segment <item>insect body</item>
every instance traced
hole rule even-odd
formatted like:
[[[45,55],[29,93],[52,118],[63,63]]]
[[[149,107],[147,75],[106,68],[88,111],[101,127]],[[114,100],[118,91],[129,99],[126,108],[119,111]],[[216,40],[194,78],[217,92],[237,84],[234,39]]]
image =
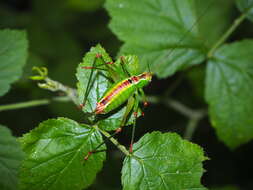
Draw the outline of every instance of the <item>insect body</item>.
[[[112,83],[112,87],[109,88],[99,100],[96,104],[95,108],[91,113],[97,115],[102,114],[106,114],[115,110],[119,107],[124,103],[127,102],[126,107],[122,116],[120,123],[115,131],[108,139],[120,132],[127,123],[133,115],[131,123],[133,127],[130,148],[130,152],[132,152],[132,146],[134,139],[134,133],[136,122],[140,110],[139,102],[142,98],[144,101],[144,106],[147,104],[143,88],[151,82],[152,76],[152,72],[139,72],[139,67],[138,58],[132,55],[121,57],[114,62],[106,62],[102,54],[99,53],[95,55],[94,60],[91,65],[87,65],[82,67],[84,69],[93,70],[89,74],[89,79],[87,82],[87,86],[85,94],[83,106],[85,106],[91,89],[97,86],[92,84],[94,71],[95,70],[103,76],[107,76],[108,82]],[[85,157],[85,161],[93,153],[97,151],[104,143],[104,142],[99,145]],[[96,48],[101,49],[98,45]],[[108,116],[110,117],[110,113]]]
[[[135,91],[137,91],[145,86],[150,82],[152,78],[152,74],[149,72],[145,72],[139,75],[130,77],[123,80],[117,83],[109,90],[107,92],[101,99],[97,104],[95,112],[97,114],[105,114],[113,110],[118,107],[125,102],[128,98],[132,96]]]

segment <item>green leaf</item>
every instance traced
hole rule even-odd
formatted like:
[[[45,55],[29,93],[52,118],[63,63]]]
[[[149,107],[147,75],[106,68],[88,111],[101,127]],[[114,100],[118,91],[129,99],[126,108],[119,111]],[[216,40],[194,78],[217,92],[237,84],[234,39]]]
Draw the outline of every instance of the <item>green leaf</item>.
[[[198,25],[201,36],[202,39],[204,44],[210,48],[212,47],[227,29],[231,24],[231,20],[233,19],[234,0],[209,0],[205,1],[201,0],[196,0],[196,5],[198,18]],[[212,32],[209,31],[211,30]]]
[[[10,86],[11,82],[12,83],[21,77],[22,73],[22,69],[26,62],[28,44],[26,36],[26,32],[22,31],[14,30],[9,30],[5,29],[7,30],[0,30],[0,96],[4,95],[9,90]]]
[[[135,55],[128,55],[124,56],[120,56],[114,63],[114,65],[113,65],[115,70],[120,77],[120,81],[121,80],[125,79],[129,77],[129,75],[131,76],[141,74],[139,66],[139,60],[137,56]]]
[[[216,35],[208,35],[213,28],[213,25],[207,24],[211,20],[206,20],[203,22],[198,22],[211,10],[214,3],[220,4],[220,1],[207,0],[204,4],[203,1],[187,0],[161,0],[155,1],[137,0],[139,1],[131,0],[107,0],[106,7],[112,19],[110,23],[110,27],[117,37],[125,43],[121,49],[121,54],[124,53],[136,54],[141,57],[142,69],[147,69],[147,64],[150,64],[152,70],[159,77],[166,77],[173,74],[177,71],[193,65],[201,63],[205,59],[206,49],[205,44],[209,37],[212,38],[209,42],[210,43],[216,40],[215,38],[221,36],[214,33]],[[212,18],[212,23],[220,23],[228,18],[217,13],[223,12],[225,10],[220,8],[222,6],[215,6],[216,14],[212,14],[207,18]],[[220,31],[220,26],[217,25],[218,29],[216,31]],[[220,24],[224,29],[224,23]],[[200,26],[200,24],[204,24],[204,26]]]
[[[102,60],[100,58],[96,59],[96,54],[101,54],[105,62],[111,62],[112,60],[110,57],[103,48],[99,45],[95,46],[97,47],[92,47],[88,53],[84,56],[82,63],[80,63],[77,69],[76,78],[77,76],[78,81],[77,85],[78,93],[79,104],[83,104],[85,100],[85,95],[88,90],[88,94],[85,105],[83,107],[83,111],[86,112],[90,112],[90,113],[94,111],[96,107],[96,104],[104,94],[107,89],[109,85],[109,84],[106,71],[104,71],[93,69],[85,69],[82,67],[90,67],[95,66],[101,64],[103,64]],[[94,64],[95,61],[95,65]]]
[[[65,118],[59,118],[57,119],[51,119],[43,122],[36,128],[21,138],[20,139],[23,149],[27,155],[21,169],[21,189],[38,190],[36,189],[45,190],[51,190],[56,189],[67,190],[71,189],[76,190],[82,189],[90,185],[94,180],[98,171],[102,168],[105,157],[105,152],[93,153],[86,162],[84,157],[99,144],[103,141],[100,133],[90,126],[85,125],[81,125],[72,120]],[[105,145],[100,148],[105,150]]]
[[[16,140],[16,138],[12,136],[10,130],[4,126],[0,125],[0,189],[3,190],[16,190],[17,188],[18,181],[17,177],[19,166],[20,168],[21,161],[23,158],[23,153],[21,150],[20,146]]]
[[[253,109],[253,95],[252,91],[253,81],[253,40],[244,40],[244,41],[222,46],[215,53],[212,60],[208,62],[207,70],[205,98],[209,105],[209,112],[212,124],[216,130],[218,136],[225,144],[231,148],[235,148],[244,143],[250,141],[253,137],[253,121],[252,117]]]
[[[197,145],[181,139],[181,137],[173,133],[166,133],[155,132],[144,135],[133,147],[133,155],[125,158],[122,171],[122,181],[124,190],[140,189],[161,190],[177,190],[181,189],[194,190],[202,190],[206,189],[200,183],[200,179],[203,173],[202,162],[207,159],[203,154],[203,150]]]
[[[236,3],[239,10],[244,13],[247,13],[247,18],[251,20],[252,22],[253,20],[253,0],[236,0]]]

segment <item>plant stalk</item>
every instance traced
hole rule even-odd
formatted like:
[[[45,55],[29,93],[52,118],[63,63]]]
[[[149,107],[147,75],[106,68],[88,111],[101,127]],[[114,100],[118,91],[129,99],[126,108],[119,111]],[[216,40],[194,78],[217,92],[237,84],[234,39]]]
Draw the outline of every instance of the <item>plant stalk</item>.
[[[196,129],[201,118],[192,118],[194,119],[190,119],[186,127],[184,135],[184,138],[188,140],[191,140],[194,133]]]
[[[127,156],[130,156],[130,154],[128,150],[127,150],[125,146],[121,145],[115,138],[109,136],[111,136],[111,135],[105,131],[101,129],[97,126],[95,125],[94,127],[95,129],[100,131],[105,137],[109,138],[110,141],[120,150]]]
[[[207,56],[210,59],[212,57],[217,48],[221,46],[234,31],[241,23],[246,17],[247,15],[247,10],[246,12],[240,15],[233,23],[230,27],[221,37],[213,46],[208,53]]]
[[[8,104],[4,105],[0,105],[0,111],[4,111],[18,109],[33,107],[37,106],[46,105],[50,104],[52,101],[62,101],[62,102],[66,101],[70,101],[69,97],[65,96],[61,97],[57,97],[50,99],[43,99],[28,101],[17,103]]]

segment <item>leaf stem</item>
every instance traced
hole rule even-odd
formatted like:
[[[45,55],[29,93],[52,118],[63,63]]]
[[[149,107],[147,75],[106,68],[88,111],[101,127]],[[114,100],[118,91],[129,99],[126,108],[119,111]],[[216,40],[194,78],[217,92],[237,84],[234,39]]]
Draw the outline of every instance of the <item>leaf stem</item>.
[[[189,119],[189,121],[185,132],[184,137],[189,140],[191,139],[194,132],[199,122],[207,113],[207,111],[202,109],[194,110],[186,106],[178,101],[164,97],[148,96],[147,99],[150,103],[155,103],[153,104],[161,103],[168,107],[168,108],[172,108],[176,111],[180,113]]]
[[[176,78],[175,82],[172,83],[169,88],[165,91],[164,95],[165,97],[169,97],[176,88],[177,88],[184,78],[185,74],[185,72],[181,72],[177,78]]]
[[[78,105],[77,94],[77,90],[75,89],[62,84],[62,83],[59,82],[51,79],[48,77],[43,80],[47,83],[38,83],[39,87],[55,92],[56,91],[60,91],[66,94],[69,98],[70,99],[77,105]]]
[[[226,41],[227,39],[234,31],[241,23],[246,17],[247,15],[247,11],[246,11],[237,18],[230,27],[221,37],[212,47],[208,53],[207,56],[209,58],[211,58],[218,47]]]
[[[49,99],[43,99],[28,101],[17,103],[8,104],[4,105],[0,105],[0,111],[4,111],[18,109],[33,107],[38,106],[50,104],[53,101],[70,101],[70,98],[66,96],[62,96],[64,97],[56,97]]]
[[[189,120],[187,125],[186,128],[184,135],[184,138],[188,140],[191,140],[194,133],[197,127],[199,122],[202,118],[203,116],[200,115],[199,117],[195,118],[193,118]]]
[[[94,128],[100,131],[105,137],[109,138],[110,141],[120,150],[127,156],[130,156],[130,154],[128,150],[127,150],[125,146],[121,145],[115,138],[109,136],[111,136],[111,135],[105,131],[101,129],[97,126],[95,124]]]
[[[168,108],[172,108],[176,111],[180,113],[186,117],[190,119],[193,118],[198,118],[201,114],[201,116],[206,114],[206,111],[201,109],[199,110],[194,110],[186,106],[178,101],[171,99],[161,97],[151,96],[147,96],[147,101],[151,103],[158,104],[156,103],[161,103],[168,107]]]

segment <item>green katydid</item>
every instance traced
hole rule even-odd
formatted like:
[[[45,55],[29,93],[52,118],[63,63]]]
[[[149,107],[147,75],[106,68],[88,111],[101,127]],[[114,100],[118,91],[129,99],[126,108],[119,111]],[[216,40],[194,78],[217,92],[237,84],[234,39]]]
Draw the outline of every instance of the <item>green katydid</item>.
[[[152,78],[152,72],[146,72],[140,73],[138,70],[138,61],[136,56],[129,56],[121,57],[114,63],[110,61],[108,62],[103,58],[102,54],[96,53],[98,54],[93,54],[94,58],[91,66],[84,66],[80,68],[84,69],[89,70],[89,75],[87,83],[87,87],[84,96],[83,103],[80,107],[85,107],[91,89],[93,85],[93,80],[94,70],[100,71],[103,75],[105,71],[109,82],[114,83],[105,91],[103,96],[101,96],[94,109],[91,113],[97,115],[110,113],[119,107],[124,103],[127,102],[126,108],[122,118],[121,122],[116,131],[112,136],[120,132],[122,128],[126,123],[129,118],[129,115],[133,114],[134,116],[132,137],[130,147],[130,153],[132,150],[132,145],[133,143],[135,126],[139,108],[139,102],[141,98],[144,99],[144,105],[147,105],[145,98],[144,92],[142,88],[147,85],[148,85]],[[89,154],[96,151],[94,150],[88,154]],[[99,45],[97,48],[101,48]],[[97,149],[101,146],[99,146],[95,149]]]

